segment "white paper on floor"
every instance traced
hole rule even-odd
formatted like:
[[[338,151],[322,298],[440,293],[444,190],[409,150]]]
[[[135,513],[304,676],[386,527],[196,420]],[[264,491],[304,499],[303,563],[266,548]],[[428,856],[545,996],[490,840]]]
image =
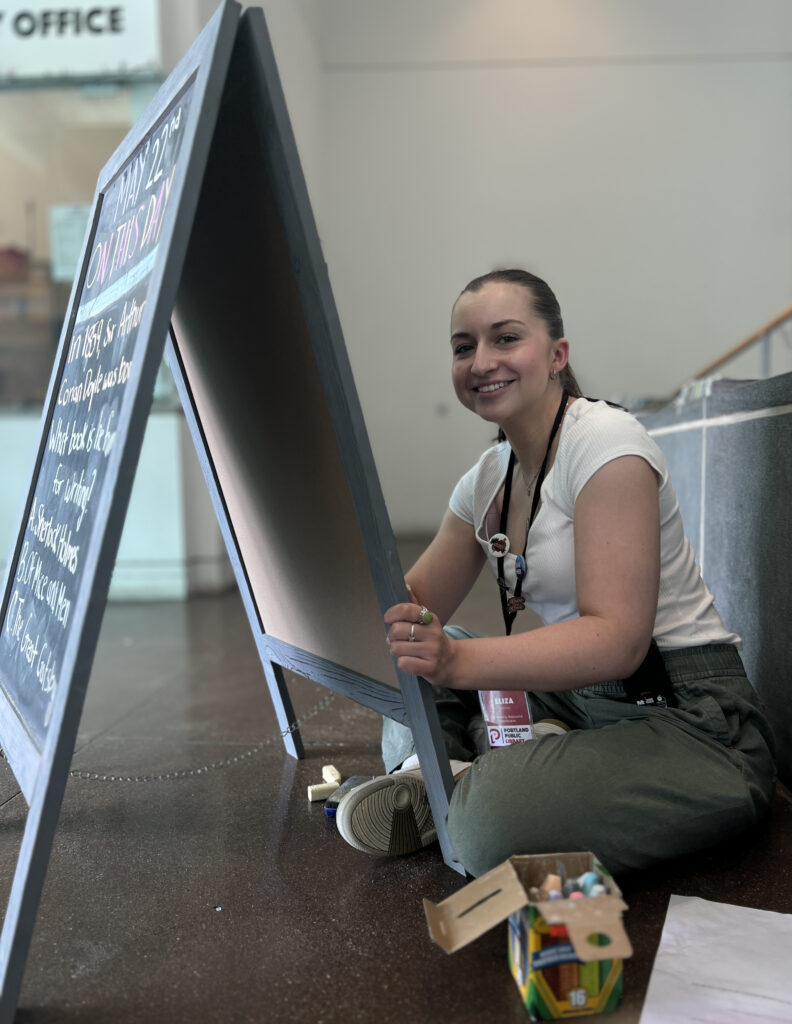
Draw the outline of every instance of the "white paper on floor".
[[[759,910],[692,897],[671,895],[660,943],[650,978],[640,1024],[746,1024],[792,1024],[792,915]]]

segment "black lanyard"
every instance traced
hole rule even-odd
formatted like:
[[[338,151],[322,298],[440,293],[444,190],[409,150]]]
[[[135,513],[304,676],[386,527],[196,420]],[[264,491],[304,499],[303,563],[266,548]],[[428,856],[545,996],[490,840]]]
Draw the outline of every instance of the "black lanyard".
[[[526,537],[522,558],[524,566],[528,540],[528,533],[536,515],[540,499],[540,493],[551,449],[565,412],[568,396],[567,390],[563,390],[561,401],[550,434],[544,458],[535,483],[530,516],[526,526]],[[521,598],[522,584],[522,576],[518,576],[513,597],[508,599],[504,573],[505,555],[498,557],[498,573],[497,580],[499,588],[506,635],[510,635],[513,622],[518,611],[525,607],[525,601]],[[513,475],[516,462],[515,451],[511,450],[504,489],[499,531],[505,538]]]

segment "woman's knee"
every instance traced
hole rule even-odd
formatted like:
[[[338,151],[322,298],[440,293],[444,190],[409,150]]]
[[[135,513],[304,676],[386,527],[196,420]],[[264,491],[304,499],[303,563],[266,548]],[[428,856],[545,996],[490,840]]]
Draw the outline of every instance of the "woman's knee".
[[[575,850],[591,850],[603,858],[606,851],[612,863],[605,859],[604,863],[613,871],[613,847],[622,830],[614,826],[608,811],[610,801],[603,773],[608,765],[589,751],[591,737],[574,734],[547,737],[482,756],[458,781],[449,806],[446,826],[455,855],[471,875],[479,876],[512,856]]]
[[[475,784],[471,785],[471,768],[457,783],[449,807],[447,818],[447,831],[455,856],[469,874],[478,877],[497,865],[503,858],[498,859],[499,837],[500,828],[492,808],[480,799]]]
[[[490,754],[476,760],[458,781],[451,799],[447,819],[447,831],[456,857],[471,875],[478,876],[490,870],[512,854],[536,852],[531,849],[531,823],[534,817],[531,801],[521,799],[517,794],[518,786],[506,784],[499,771],[493,769]]]

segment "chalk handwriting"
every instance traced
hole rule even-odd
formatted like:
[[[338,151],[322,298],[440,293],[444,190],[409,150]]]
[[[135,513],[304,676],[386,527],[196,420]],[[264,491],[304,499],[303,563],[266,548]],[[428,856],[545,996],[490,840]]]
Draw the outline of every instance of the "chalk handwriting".
[[[53,480],[53,493],[61,498],[65,504],[75,504],[81,511],[75,528],[79,530],[88,507],[97,479],[97,469],[93,470],[86,481],[86,469],[82,469],[78,478],[76,471],[72,472],[71,477],[68,479],[60,474],[64,468],[63,463],[58,463]]]
[[[117,336],[119,339],[124,337],[139,325],[146,303],[144,299],[139,305],[133,297],[130,303],[125,302],[122,311]]]
[[[145,187],[147,191],[159,180],[163,172],[162,167],[169,142],[173,139],[181,126],[182,114],[181,104],[162,125],[153,141],[149,138],[142,149],[135,156],[122,175],[116,199],[114,219],[124,215],[129,209],[138,203],[147,167],[149,155],[151,155],[151,165]]]
[[[26,611],[27,601],[16,588],[9,604],[8,620],[11,626],[5,635],[9,642],[15,642],[23,658],[31,666],[35,665],[35,674],[43,693],[51,696],[50,704],[46,712],[44,725],[48,724],[55,692],[57,687],[57,674],[58,668],[55,654],[48,643],[41,641],[41,634],[37,632],[34,638],[31,626],[34,613]]]
[[[64,376],[57,399],[57,405],[62,407],[87,401],[90,412],[94,400],[99,393],[126,383],[129,378],[132,368],[132,362],[121,356],[119,365],[106,372],[102,368],[101,363],[95,368],[89,367],[81,378],[72,383],[68,377]]]
[[[152,192],[147,201],[140,204],[134,213],[114,228],[107,236],[96,241],[89,261],[84,285],[89,289],[97,285],[103,286],[133,258],[141,256],[158,242],[170,196],[176,170],[175,166],[158,188],[156,193]]]
[[[90,569],[93,531],[105,528],[97,513],[113,484],[106,476],[105,463],[123,437],[119,430],[126,399],[123,390],[138,369],[134,340],[147,308],[148,280],[176,192],[174,184],[189,103],[187,90],[150,133],[102,195],[82,270],[82,292],[72,317],[73,329],[64,362],[54,383],[49,432],[8,585],[10,592],[1,633],[3,645],[10,645],[15,659],[16,694],[22,713],[36,712],[26,723],[41,738],[51,719],[59,678],[59,663],[70,648],[66,638],[76,622],[71,610],[86,583],[81,577]]]
[[[65,628],[67,624],[71,606],[71,600],[67,595],[67,587],[65,581],[51,577],[45,572],[43,560],[37,549],[29,547],[29,542],[25,542],[23,549],[24,557],[20,557],[15,580],[20,585],[28,588],[34,597],[49,608],[57,622]]]
[[[57,559],[60,564],[65,567],[73,574],[77,571],[79,552],[79,545],[72,544],[72,532],[67,524],[56,521],[54,514],[47,516],[47,510],[43,502],[38,503],[34,497],[28,521],[28,527],[33,535],[43,547],[49,550]],[[26,546],[30,542],[26,541],[20,561],[24,561]]]

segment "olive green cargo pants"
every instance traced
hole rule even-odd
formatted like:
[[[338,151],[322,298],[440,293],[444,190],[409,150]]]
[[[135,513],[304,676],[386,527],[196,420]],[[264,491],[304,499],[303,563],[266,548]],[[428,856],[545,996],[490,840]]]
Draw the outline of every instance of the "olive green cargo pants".
[[[571,727],[571,731],[476,754],[470,727],[480,713],[477,692],[436,689],[436,703],[449,757],[473,762],[457,783],[449,807],[447,826],[455,855],[471,875],[481,875],[512,855],[591,850],[613,874],[646,867],[705,848],[753,827],[767,811],[775,785],[772,734],[736,649],[725,644],[661,652],[679,705],[675,708],[643,707],[627,701],[620,680],[567,691],[528,694],[534,720],[556,717]],[[393,771],[414,751],[410,730],[386,718],[383,731],[383,755],[387,772]],[[457,627],[447,627],[455,639],[472,635]]]

